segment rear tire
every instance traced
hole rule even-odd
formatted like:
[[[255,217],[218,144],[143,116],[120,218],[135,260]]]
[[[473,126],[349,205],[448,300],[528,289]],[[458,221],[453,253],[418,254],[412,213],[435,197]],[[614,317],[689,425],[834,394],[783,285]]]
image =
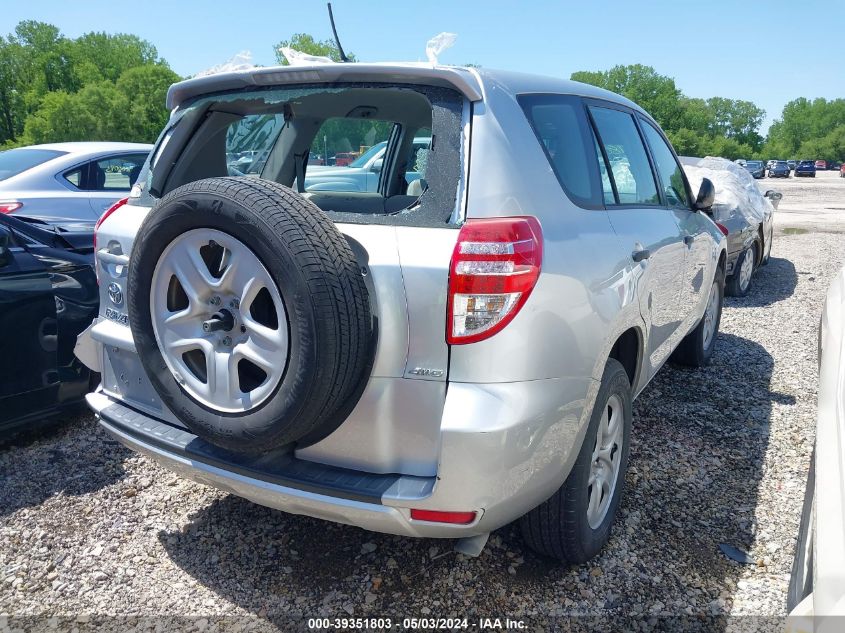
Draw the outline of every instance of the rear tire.
[[[721,267],[719,268],[713,281],[704,314],[697,325],[681,342],[672,355],[672,360],[680,364],[693,367],[703,367],[710,363],[718,334],[723,304],[724,288],[724,278]]]
[[[759,250],[756,241],[752,245],[741,254],[734,272],[727,280],[726,287],[726,294],[730,296],[743,297],[747,295],[752,285],[752,278],[756,265]]]
[[[626,371],[616,359],[608,359],[585,436],[575,464],[563,485],[546,501],[521,518],[520,525],[524,541],[532,549],[541,554],[576,564],[584,563],[597,554],[607,542],[622,496],[629,455],[632,408],[631,386]],[[606,480],[608,490],[604,491],[605,486],[595,483]],[[594,493],[598,499],[591,508]]]

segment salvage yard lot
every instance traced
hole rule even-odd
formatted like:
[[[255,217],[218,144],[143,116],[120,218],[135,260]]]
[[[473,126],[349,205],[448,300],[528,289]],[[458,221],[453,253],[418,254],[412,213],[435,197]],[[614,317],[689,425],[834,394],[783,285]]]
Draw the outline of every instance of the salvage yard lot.
[[[784,615],[788,582],[815,428],[817,376],[817,326],[826,289],[845,258],[845,206],[845,179],[830,171],[813,180],[763,180],[758,186],[784,191],[770,264],[759,271],[747,298],[727,298],[713,364],[702,371],[667,366],[635,403],[633,442],[625,495],[611,541],[597,558],[581,567],[567,567],[529,552],[513,526],[497,531],[479,559],[452,553],[452,542],[394,537],[278,512],[176,477],[111,440],[88,415],[82,414],[53,431],[0,448],[0,612],[12,615],[253,615],[279,622],[290,616],[511,616],[539,625],[561,615]],[[757,564],[743,566],[726,559],[718,545],[728,544],[749,552]]]

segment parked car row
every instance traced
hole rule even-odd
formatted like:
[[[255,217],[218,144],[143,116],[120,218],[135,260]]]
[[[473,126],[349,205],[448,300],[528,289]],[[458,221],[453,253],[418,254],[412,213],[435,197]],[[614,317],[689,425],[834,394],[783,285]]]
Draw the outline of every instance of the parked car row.
[[[763,178],[767,176],[771,178],[789,178],[791,171],[798,177],[815,177],[816,171],[821,170],[832,170],[839,171],[841,177],[845,177],[845,166],[835,161],[815,160],[769,160],[765,164],[761,161],[755,160],[736,159],[735,163],[745,168],[757,179]]]

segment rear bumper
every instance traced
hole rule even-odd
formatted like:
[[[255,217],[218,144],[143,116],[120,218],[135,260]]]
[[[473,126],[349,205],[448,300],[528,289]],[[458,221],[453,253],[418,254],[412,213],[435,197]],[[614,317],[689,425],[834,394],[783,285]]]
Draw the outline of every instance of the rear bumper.
[[[450,384],[441,432],[441,455],[437,476],[428,477],[394,474],[376,474],[299,459],[290,454],[266,455],[254,459],[235,456],[212,446],[183,429],[134,410],[99,390],[86,397],[104,429],[126,446],[145,455],[179,475],[288,513],[305,515],[385,533],[427,538],[460,538],[487,533],[509,523],[549,497],[563,483],[576,457],[585,429],[584,396],[568,405],[559,400],[566,381],[551,380],[497,385]],[[476,519],[466,526],[411,520],[410,508],[447,511],[476,511]],[[594,398],[597,385],[589,386],[587,397]]]

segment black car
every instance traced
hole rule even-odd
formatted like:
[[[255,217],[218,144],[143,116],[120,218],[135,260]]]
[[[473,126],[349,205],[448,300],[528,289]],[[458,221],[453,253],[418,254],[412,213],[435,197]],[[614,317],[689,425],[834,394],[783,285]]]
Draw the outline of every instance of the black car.
[[[765,177],[765,165],[762,161],[756,160],[747,160],[745,167],[748,172],[756,179],[760,179]]]
[[[768,173],[768,177],[773,178],[781,177],[784,178],[790,178],[790,169],[788,163],[785,161],[775,161],[769,169]]]
[[[802,177],[806,176],[815,178],[816,174],[816,170],[815,161],[811,160],[801,160],[798,164],[795,169],[795,177]]]
[[[758,267],[767,263],[769,258],[774,234],[773,213],[768,212],[760,222],[753,222],[743,213],[731,213],[729,217],[720,219],[716,223],[727,237],[727,261],[725,293],[732,296],[745,296],[751,288],[752,276]],[[768,198],[773,208],[776,209],[783,195],[779,192],[770,190],[765,192],[764,197]]]
[[[6,438],[14,432],[35,426],[70,406],[78,404],[99,378],[74,356],[75,339],[94,319],[98,311],[98,290],[94,267],[94,224],[0,215],[0,377],[0,437]]]

